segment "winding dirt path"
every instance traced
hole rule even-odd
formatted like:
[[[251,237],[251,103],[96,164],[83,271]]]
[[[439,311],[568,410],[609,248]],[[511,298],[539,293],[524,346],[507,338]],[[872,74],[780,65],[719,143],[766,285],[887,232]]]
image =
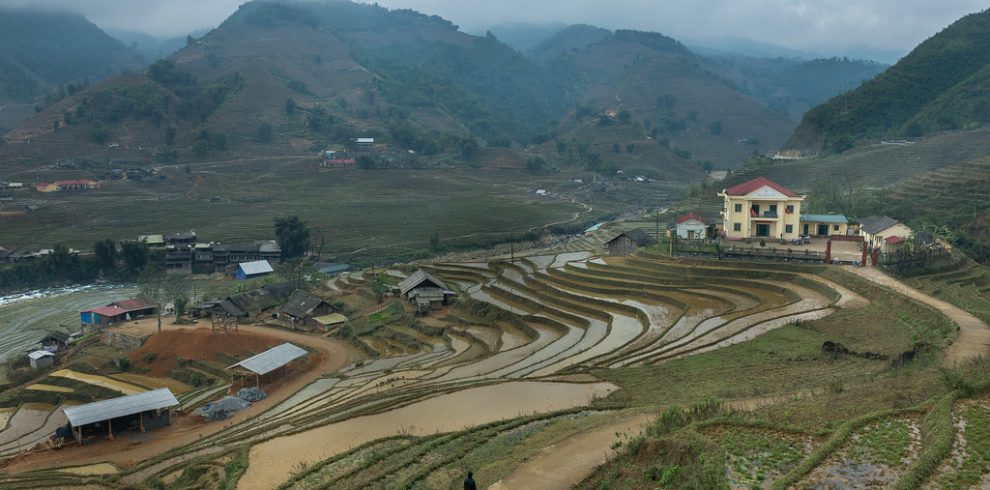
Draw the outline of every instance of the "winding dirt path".
[[[563,490],[572,488],[593,473],[595,469],[608,461],[617,450],[612,446],[617,439],[617,433],[633,436],[639,433],[655,415],[647,414],[636,414],[622,417],[608,423],[569,437],[558,443],[544,448],[542,453],[528,460],[516,468],[510,475],[488,487],[489,490],[509,490],[520,489]]]
[[[990,327],[978,318],[958,307],[947,302],[928,295],[906,285],[892,277],[875,268],[869,267],[842,266],[844,270],[915,300],[936,308],[959,326],[959,334],[955,341],[945,349],[945,358],[943,363],[947,366],[953,366],[990,355]]]

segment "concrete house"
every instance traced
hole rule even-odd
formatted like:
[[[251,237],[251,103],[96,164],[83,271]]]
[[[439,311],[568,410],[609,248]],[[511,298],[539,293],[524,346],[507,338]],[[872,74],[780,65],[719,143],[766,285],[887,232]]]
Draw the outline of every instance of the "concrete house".
[[[888,216],[870,216],[860,220],[860,235],[864,237],[865,242],[871,247],[886,252],[892,251],[903,243],[913,233],[911,229],[897,220]]]
[[[656,240],[651,237],[641,229],[634,229],[619,234],[604,244],[604,246],[609,255],[618,256],[628,255],[634,252],[640,248],[656,244]]]
[[[722,210],[723,228],[726,238],[731,239],[773,238],[794,239],[800,236],[800,220],[801,204],[806,197],[763,177],[760,177],[723,190],[718,195],[724,199],[724,205]]]
[[[848,234],[848,218],[840,214],[806,214],[801,216],[800,220],[801,224],[801,234],[804,236],[814,236],[825,237],[835,235],[839,235],[844,236]]]
[[[698,216],[693,213],[690,213],[685,215],[678,217],[676,221],[676,232],[679,238],[684,239],[702,239],[706,238],[706,233],[707,227],[704,221]]]

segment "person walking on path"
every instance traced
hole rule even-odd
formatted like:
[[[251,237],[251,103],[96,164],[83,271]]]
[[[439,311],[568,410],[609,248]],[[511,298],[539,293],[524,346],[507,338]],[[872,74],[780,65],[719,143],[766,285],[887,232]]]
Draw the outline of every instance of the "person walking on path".
[[[465,490],[477,490],[476,484],[473,478],[473,473],[469,471],[467,477],[464,481],[463,488]]]

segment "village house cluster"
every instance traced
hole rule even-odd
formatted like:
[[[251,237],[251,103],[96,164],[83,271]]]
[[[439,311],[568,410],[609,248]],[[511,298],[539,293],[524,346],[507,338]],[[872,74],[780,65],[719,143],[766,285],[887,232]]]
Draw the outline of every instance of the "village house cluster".
[[[790,251],[797,248],[822,254],[826,262],[834,259],[831,252],[832,242],[854,242],[854,248],[863,254],[857,262],[865,262],[866,255],[890,254],[898,251],[915,234],[908,226],[889,216],[870,216],[853,220],[842,214],[825,214],[803,213],[802,208],[805,196],[764,177],[760,177],[725,189],[718,193],[723,202],[719,220],[708,220],[695,213],[688,213],[677,217],[675,221],[660,228],[659,221],[656,232],[651,234],[641,229],[628,230],[617,234],[604,244],[609,255],[628,255],[644,247],[655,245],[661,236],[686,242],[717,241],[724,247],[735,247],[755,249],[771,248],[766,252],[774,252],[779,245]],[[585,233],[595,231],[598,227],[593,227]],[[817,257],[805,252],[806,257]]]
[[[169,274],[192,274],[195,269],[204,272],[220,271],[240,279],[248,279],[273,272],[273,267],[279,264],[281,253],[281,249],[276,241],[270,240],[227,244],[211,242],[199,242],[198,237],[194,231],[166,234],[147,234],[138,236],[138,242],[146,244],[150,250],[164,251],[165,271]]]

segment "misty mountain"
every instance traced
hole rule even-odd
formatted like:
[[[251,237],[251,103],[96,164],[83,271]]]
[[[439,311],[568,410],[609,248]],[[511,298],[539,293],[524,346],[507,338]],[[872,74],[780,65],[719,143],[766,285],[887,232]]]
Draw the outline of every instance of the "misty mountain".
[[[722,75],[731,80],[773,110],[786,115],[798,122],[807,110],[837,95],[851,90],[885,70],[888,66],[874,61],[837,58],[803,60],[791,58],[757,58],[740,55],[720,54],[707,57],[721,64],[723,69]]]
[[[540,23],[534,24],[518,23],[492,25],[487,31],[491,33],[502,42],[512,47],[518,51],[525,53],[568,26],[562,23]],[[478,34],[484,36],[484,32]]]
[[[45,11],[0,9],[0,96],[9,100],[28,101],[59,85],[88,79],[97,80],[128,70],[140,70],[141,64],[139,57],[119,41],[111,37],[80,15]]]
[[[888,137],[917,137],[931,132],[979,127],[990,123],[990,35],[990,10],[964,17],[922,43],[889,69],[850,92],[841,95],[809,111],[787,144],[789,148],[814,151],[843,152],[861,139]]]
[[[140,56],[145,64],[150,64],[160,59],[166,58],[176,52],[187,44],[187,37],[183,36],[168,38],[156,37],[140,32],[116,29],[106,29],[107,34],[119,40]],[[188,35],[193,38],[199,38],[208,33],[209,29],[194,31]]]

